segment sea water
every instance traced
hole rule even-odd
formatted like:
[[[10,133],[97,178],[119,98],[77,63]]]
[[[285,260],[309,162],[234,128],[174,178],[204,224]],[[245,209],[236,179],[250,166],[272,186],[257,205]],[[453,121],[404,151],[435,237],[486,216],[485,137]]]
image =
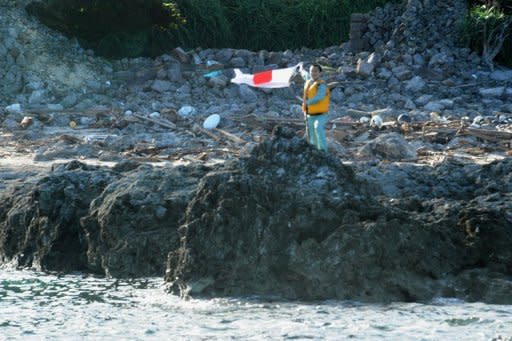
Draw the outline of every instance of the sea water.
[[[114,280],[79,274],[61,276],[52,274],[0,269],[0,340],[224,340],[348,340],[512,340],[512,306],[465,302],[458,300],[440,298],[426,304],[416,303],[368,304],[346,301],[296,302],[250,297],[183,300],[175,296],[165,293],[161,277],[133,280]]]

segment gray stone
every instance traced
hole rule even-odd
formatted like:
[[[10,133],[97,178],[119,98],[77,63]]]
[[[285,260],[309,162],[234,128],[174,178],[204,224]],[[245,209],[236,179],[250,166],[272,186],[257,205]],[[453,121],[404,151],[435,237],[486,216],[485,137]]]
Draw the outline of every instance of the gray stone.
[[[253,102],[257,101],[258,97],[255,91],[254,91],[248,86],[244,84],[243,84],[239,86],[239,95],[245,103],[246,102]]]
[[[222,49],[217,52],[215,56],[216,60],[224,64],[230,63],[229,62],[233,56],[233,50],[231,49],[229,49],[225,48],[227,49]]]
[[[343,102],[345,98],[343,90],[339,88],[336,88],[331,91],[331,100],[335,103],[341,103]]]
[[[30,80],[26,85],[26,89],[32,91],[41,89],[43,87],[43,83],[39,80]]]
[[[414,65],[419,66],[423,66],[425,63],[425,58],[420,54],[414,54],[413,59]]]
[[[26,63],[26,59],[24,55],[22,54],[21,54],[17,56],[15,61],[16,65],[21,66],[19,67],[24,67]]]
[[[420,76],[415,76],[407,82],[405,88],[406,91],[413,92],[418,92],[422,90],[425,87],[426,83]]]
[[[374,64],[360,58],[357,62],[356,72],[361,76],[364,77],[369,77],[373,72],[375,68],[375,64]]]
[[[450,99],[441,99],[440,101],[439,99],[439,104],[443,106],[443,109],[453,109],[454,105],[454,101]]]
[[[427,111],[435,112],[439,112],[443,110],[444,108],[444,107],[440,102],[436,101],[431,101],[424,105],[424,109]]]
[[[497,81],[512,81],[512,70],[496,70],[490,74],[490,78]]]
[[[192,56],[193,62],[195,65],[199,65],[202,64],[202,60],[200,56],[196,53],[193,53]]]
[[[1,41],[0,44],[0,56],[3,58],[0,58],[0,60],[4,58],[3,57],[7,54],[7,49],[3,43]]]
[[[238,97],[239,95],[239,86],[237,85],[233,86],[229,86],[224,89],[223,92],[224,97],[228,99],[234,99]]]
[[[18,121],[10,117],[7,117],[2,123],[3,128],[7,130],[8,131],[12,131],[16,130],[20,128],[19,123]]]
[[[505,91],[505,87],[495,87],[493,88],[480,88],[479,90],[479,94],[484,97],[499,97],[503,95]]]
[[[386,80],[392,77],[392,72],[386,68],[379,68],[377,72],[377,77],[382,79],[386,79]]]
[[[229,81],[230,80],[226,78],[228,77],[220,76],[218,77],[214,77],[210,78],[207,82],[208,86],[212,87],[221,88],[225,88],[227,85]]]
[[[404,81],[410,79],[412,76],[412,72],[408,67],[404,65],[399,65],[401,66],[394,67],[392,70],[392,72],[396,78],[400,81]]]
[[[173,64],[169,67],[168,72],[168,76],[167,74],[168,79],[172,82],[181,82],[183,79],[182,73],[181,66],[180,64]]]
[[[191,116],[195,114],[196,114],[197,110],[196,108],[192,106],[187,105],[182,107],[178,110],[178,115],[185,117]]]
[[[156,78],[160,80],[164,80],[166,79],[168,75],[168,71],[166,69],[162,68],[157,71]]]
[[[271,51],[268,55],[268,60],[267,58],[266,63],[271,64],[279,65],[281,62],[282,57],[282,53],[281,52],[277,52]]]
[[[135,80],[136,76],[136,72],[134,71],[124,70],[122,71],[116,71],[114,74],[114,78],[119,80],[122,81],[129,82]]]
[[[433,97],[433,96],[428,94],[424,94],[414,100],[414,103],[415,101],[416,105],[423,106],[427,104]]]
[[[395,161],[415,159],[417,156],[415,149],[404,139],[402,135],[395,133],[391,133],[389,134],[379,135],[375,140],[371,141],[361,148],[358,153],[362,156],[376,156],[391,161]]]
[[[233,67],[236,68],[242,68],[246,66],[246,64],[245,60],[241,57],[233,57],[230,62]]]
[[[78,101],[78,97],[75,92],[71,92],[64,97],[61,102],[62,106],[66,108],[70,108],[74,106]]]
[[[404,107],[405,108],[409,110],[413,110],[416,109],[416,106],[414,102],[409,98],[407,98],[405,102]]]
[[[66,113],[55,113],[54,115],[53,113],[50,123],[54,126],[62,126],[60,127],[68,126],[71,120],[70,115]]]
[[[191,93],[191,88],[190,84],[186,83],[184,84],[176,90],[176,94],[180,96],[189,96]]]
[[[156,78],[157,71],[154,69],[149,69],[144,68],[137,70],[135,73],[135,77],[138,81],[142,82],[146,81],[153,80]]]
[[[43,89],[44,90],[37,90],[33,91],[29,98],[29,104],[39,104],[44,103],[46,99],[47,91]]]
[[[62,104],[54,103],[48,103],[47,105],[46,103],[46,108],[50,111],[62,111],[64,108]]]
[[[5,107],[5,111],[10,114],[19,114],[22,112],[22,108],[21,104],[17,103],[13,104],[12,104]]]
[[[151,88],[151,89],[160,93],[164,93],[172,89],[172,83],[168,81],[162,80],[156,80],[152,83]]]

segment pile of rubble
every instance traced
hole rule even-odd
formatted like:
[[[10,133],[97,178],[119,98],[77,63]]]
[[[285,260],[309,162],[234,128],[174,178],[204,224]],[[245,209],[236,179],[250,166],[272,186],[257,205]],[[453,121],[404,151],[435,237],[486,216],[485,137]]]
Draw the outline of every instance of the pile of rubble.
[[[375,154],[375,137],[396,132],[414,153],[407,153],[407,160],[469,146],[475,150],[496,152],[504,157],[510,152],[512,80],[512,70],[500,69],[493,71],[486,68],[476,54],[455,46],[455,24],[464,12],[462,0],[434,4],[428,0],[419,0],[377,9],[368,15],[368,33],[373,48],[353,54],[349,43],[322,49],[303,49],[278,52],[199,48],[188,51],[178,48],[161,57],[112,60],[95,57],[92,51],[83,50],[75,39],[69,39],[45,27],[26,14],[24,7],[29,1],[2,2],[0,20],[0,65],[1,73],[0,121],[2,152],[4,157],[23,151],[37,161],[76,157],[115,161],[130,157],[155,160],[174,160],[179,157],[195,155],[200,159],[235,156],[261,140],[278,124],[295,127],[300,135],[303,128],[302,114],[296,97],[303,90],[300,80],[285,89],[256,89],[229,83],[232,67],[251,72],[294,65],[299,62],[318,62],[325,66],[325,79],[339,84],[332,92],[331,120],[328,134],[334,151],[344,158],[352,160],[383,159],[384,154]],[[220,125],[212,131],[202,128],[203,120],[212,115],[220,115]],[[397,120],[400,115],[407,118],[406,126]],[[378,115],[383,124],[376,124],[372,117]],[[385,31],[383,23],[392,23]]]

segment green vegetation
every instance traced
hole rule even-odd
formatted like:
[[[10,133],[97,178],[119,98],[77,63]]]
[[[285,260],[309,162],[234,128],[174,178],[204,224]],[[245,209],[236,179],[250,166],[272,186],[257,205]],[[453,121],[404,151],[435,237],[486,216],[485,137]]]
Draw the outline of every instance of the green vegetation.
[[[217,48],[228,47],[253,50],[272,50],[277,51],[304,47],[320,48],[339,44],[349,39],[350,15],[355,12],[366,13],[379,6],[404,0],[173,0],[42,0],[27,5],[27,11],[36,16],[48,26],[58,30],[69,36],[77,37],[84,47],[94,49],[97,54],[115,58],[160,55],[177,46],[188,48]],[[470,8],[461,29],[461,44],[481,53],[487,62],[494,59],[512,66],[512,43],[511,30],[512,0],[467,0]]]
[[[512,66],[512,0],[507,0],[503,1],[474,1],[470,3],[470,8],[460,28],[462,44],[481,54],[484,61],[492,68],[493,60]]]
[[[40,2],[34,2],[27,6],[27,11],[38,18],[48,26],[58,30],[69,36],[77,37],[84,47],[94,49],[97,54],[115,58],[159,55],[177,46],[213,48],[229,47],[256,50],[280,50],[305,47],[317,48],[335,45],[348,40],[351,12],[366,12],[390,2],[397,2],[401,0],[366,0],[362,1],[340,0],[123,0],[44,0]]]
[[[186,18],[187,22],[175,35],[182,37],[179,41],[188,46],[244,48],[254,50],[281,50],[306,46],[312,48],[317,48],[335,45],[348,40],[351,13],[358,12],[366,12],[390,2],[398,2],[398,0],[369,0],[361,1],[339,0],[193,0],[175,0],[182,15]]]

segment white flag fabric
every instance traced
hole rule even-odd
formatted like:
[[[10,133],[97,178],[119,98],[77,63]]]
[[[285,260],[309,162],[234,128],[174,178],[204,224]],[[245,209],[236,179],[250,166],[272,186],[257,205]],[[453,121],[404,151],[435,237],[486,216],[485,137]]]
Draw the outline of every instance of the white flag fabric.
[[[231,81],[232,83],[241,84],[246,84],[250,86],[264,88],[281,88],[290,86],[290,81],[293,75],[300,71],[302,68],[302,63],[300,63],[295,66],[287,68],[271,70],[260,72],[253,74],[249,74],[243,73],[238,69],[234,69],[235,77]]]

